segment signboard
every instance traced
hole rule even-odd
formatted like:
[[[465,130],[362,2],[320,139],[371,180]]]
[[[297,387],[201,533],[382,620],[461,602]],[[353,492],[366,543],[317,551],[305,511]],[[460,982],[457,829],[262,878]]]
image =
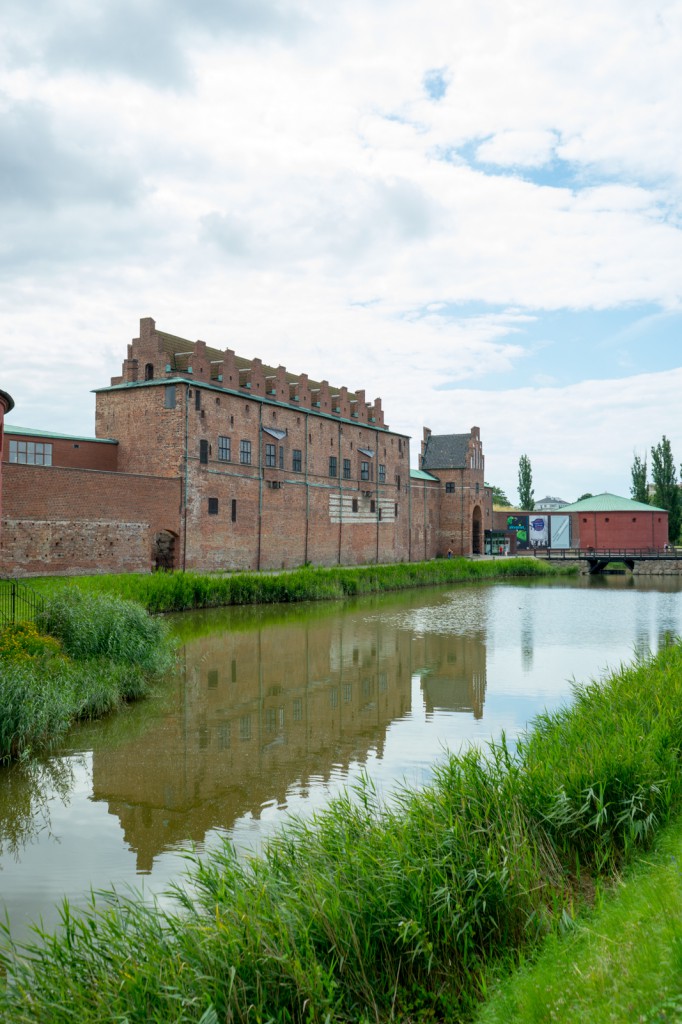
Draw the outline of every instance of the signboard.
[[[527,550],[529,546],[529,516],[507,516],[507,530],[516,534],[517,545],[517,550]]]
[[[549,539],[548,516],[544,515],[538,515],[536,514],[529,517],[529,540],[531,548],[547,548]]]
[[[551,548],[567,548],[571,547],[570,525],[570,516],[566,515],[552,515],[550,518],[550,537],[549,544]]]

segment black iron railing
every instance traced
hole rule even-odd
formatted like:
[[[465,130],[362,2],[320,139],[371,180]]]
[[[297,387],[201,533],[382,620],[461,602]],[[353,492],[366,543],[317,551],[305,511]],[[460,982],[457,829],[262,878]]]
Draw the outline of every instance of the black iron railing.
[[[0,577],[0,626],[27,620],[34,621],[38,613],[42,610],[44,603],[42,596],[37,593],[24,583],[12,578],[6,578]]]
[[[682,550],[677,550],[671,546],[661,548],[652,547],[634,548],[595,548],[591,547],[583,548],[535,548],[521,554],[532,554],[538,557],[554,559],[577,559],[608,558],[614,561],[619,561],[625,559],[647,560],[652,559],[675,559],[682,558]]]

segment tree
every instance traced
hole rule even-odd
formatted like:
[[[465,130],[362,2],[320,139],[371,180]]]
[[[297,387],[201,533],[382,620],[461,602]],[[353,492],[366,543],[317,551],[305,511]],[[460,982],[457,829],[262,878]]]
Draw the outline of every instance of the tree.
[[[651,450],[652,461],[651,465],[652,479],[654,487],[653,504],[668,511],[669,523],[669,538],[672,543],[676,543],[678,539],[682,522],[682,504],[677,480],[677,476],[669,439],[664,434],[661,441],[658,445],[653,446]]]
[[[585,499],[593,497],[593,494],[590,492],[586,492],[582,494],[578,497],[577,501],[581,501]]]
[[[521,509],[532,511],[534,508],[534,493],[532,487],[532,470],[529,457],[524,453],[520,458],[519,462],[518,477],[518,484],[519,504]]]
[[[511,503],[503,489],[499,486],[486,484],[485,486],[491,487],[493,503],[500,506],[508,507]]]
[[[643,460],[635,453],[631,469],[632,484],[630,489],[632,498],[637,501],[644,503],[648,503],[647,475],[647,465],[646,456]]]

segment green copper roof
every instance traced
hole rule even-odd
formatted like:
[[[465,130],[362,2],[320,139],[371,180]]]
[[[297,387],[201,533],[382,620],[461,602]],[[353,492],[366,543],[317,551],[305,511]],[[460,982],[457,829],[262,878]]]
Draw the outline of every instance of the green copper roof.
[[[666,511],[655,506],[639,502],[610,493],[606,492],[563,506],[558,512],[562,513],[581,512],[610,512],[623,511],[627,512]]]
[[[27,428],[16,426],[5,421],[4,430],[6,436],[15,435],[20,436],[70,440],[75,441],[85,441],[93,443],[118,444],[118,441],[114,439],[108,439],[96,438],[80,435],[72,435],[41,430],[33,428]]]
[[[431,481],[438,482],[438,478],[425,471],[417,469],[410,469],[410,478],[413,479]]]

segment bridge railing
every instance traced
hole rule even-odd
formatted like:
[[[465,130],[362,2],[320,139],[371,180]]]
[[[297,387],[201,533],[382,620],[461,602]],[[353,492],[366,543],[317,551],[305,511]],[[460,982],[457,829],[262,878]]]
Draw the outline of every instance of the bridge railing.
[[[529,549],[528,553],[540,558],[555,559],[580,559],[607,558],[614,561],[629,559],[673,559],[682,558],[682,549],[678,549],[672,546],[661,547],[622,548],[596,548],[592,547],[580,548],[537,548]]]

